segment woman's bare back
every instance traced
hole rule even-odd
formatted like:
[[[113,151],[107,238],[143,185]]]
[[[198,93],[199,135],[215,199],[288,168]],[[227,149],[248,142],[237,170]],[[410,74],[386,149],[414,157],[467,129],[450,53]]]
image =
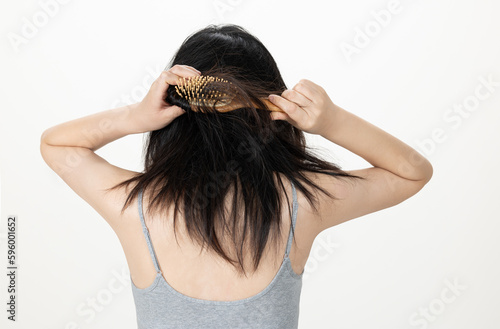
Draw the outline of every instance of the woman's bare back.
[[[266,288],[276,275],[282,263],[290,230],[290,218],[286,197],[282,198],[282,232],[277,253],[267,247],[257,270],[246,277],[239,274],[233,266],[222,259],[212,251],[203,250],[187,236],[183,221],[182,215],[178,215],[176,224],[177,236],[177,242],[174,235],[172,210],[161,218],[146,218],[147,207],[149,200],[146,191],[143,196],[143,213],[146,221],[153,246],[164,278],[175,290],[187,296],[200,299],[222,301],[240,300],[257,294]],[[155,279],[156,273],[142,229],[136,199],[133,206],[127,209],[127,228],[118,233],[129,267],[133,283],[139,288],[145,288],[152,284]],[[317,234],[315,230],[316,226],[307,224],[314,222],[313,214],[309,210],[309,205],[301,193],[297,190],[298,209],[295,230],[295,240],[292,244],[289,257],[294,271],[297,275],[303,272],[313,241]],[[291,210],[292,192],[290,183],[283,179]],[[222,246],[232,259],[237,259],[235,254],[227,244]],[[245,269],[251,269],[251,259],[248,252],[245,256]]]

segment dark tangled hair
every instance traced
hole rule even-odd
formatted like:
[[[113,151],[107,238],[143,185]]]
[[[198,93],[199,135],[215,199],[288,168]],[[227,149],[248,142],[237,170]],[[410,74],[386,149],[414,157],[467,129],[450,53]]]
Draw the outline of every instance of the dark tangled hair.
[[[305,185],[318,189],[333,199],[336,198],[307,178],[302,172],[312,172],[345,178],[361,178],[344,172],[336,165],[316,157],[306,146],[304,133],[286,121],[271,119],[270,113],[261,99],[272,93],[280,94],[287,89],[276,63],[262,42],[241,27],[234,25],[211,25],[187,37],[167,67],[179,64],[192,66],[206,75],[221,77],[231,82],[237,91],[243,106],[230,112],[222,113],[206,105],[205,113],[194,112],[187,102],[175,93],[174,87],[170,86],[165,99],[167,103],[181,107],[187,112],[178,117],[165,127],[148,133],[143,172],[110,188],[109,190],[135,183],[122,208],[122,213],[138,195],[139,191],[150,186],[155,193],[150,199],[148,213],[158,210],[162,213],[174,205],[174,233],[177,212],[182,211],[188,235],[195,241],[213,250],[222,258],[238,268],[238,272],[246,275],[243,259],[243,250],[249,248],[253,259],[253,270],[257,269],[266,246],[269,241],[276,246],[281,235],[281,190],[286,196],[284,184],[279,174],[291,181],[305,196],[316,212],[316,199]],[[230,237],[237,253],[237,260],[231,259],[222,247],[221,238]],[[232,207],[229,216],[226,210],[226,196],[232,191]],[[249,246],[244,244],[248,238]]]

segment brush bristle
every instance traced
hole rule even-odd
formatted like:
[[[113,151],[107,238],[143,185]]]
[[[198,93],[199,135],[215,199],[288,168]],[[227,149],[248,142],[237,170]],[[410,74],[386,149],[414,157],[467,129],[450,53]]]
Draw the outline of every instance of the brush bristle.
[[[196,76],[198,77],[185,78],[181,78],[179,82],[175,87],[177,94],[188,101],[191,106],[213,106],[218,107],[228,105],[234,97],[230,91],[231,82],[221,78],[209,76]]]

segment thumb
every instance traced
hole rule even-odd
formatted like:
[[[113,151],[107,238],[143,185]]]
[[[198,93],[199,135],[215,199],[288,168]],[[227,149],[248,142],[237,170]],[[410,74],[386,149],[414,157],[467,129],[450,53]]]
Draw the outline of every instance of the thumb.
[[[270,115],[272,120],[281,120],[288,121],[289,117],[288,115],[282,112],[271,112]]]
[[[168,120],[168,119],[172,120],[185,113],[186,113],[186,111],[178,106],[169,106],[171,107],[167,109],[169,110],[163,110],[164,117]]]

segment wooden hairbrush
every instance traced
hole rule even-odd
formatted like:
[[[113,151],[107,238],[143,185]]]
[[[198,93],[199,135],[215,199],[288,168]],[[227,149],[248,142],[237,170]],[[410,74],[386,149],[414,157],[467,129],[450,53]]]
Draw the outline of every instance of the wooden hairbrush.
[[[232,83],[224,79],[211,76],[204,76],[199,76],[188,78],[181,78],[175,88],[176,93],[182,98],[186,100],[194,111],[197,112],[199,107],[213,107],[219,112],[228,112],[240,108],[244,106],[241,102],[237,100],[236,93],[232,87]],[[261,98],[269,111],[283,112],[280,108],[272,103],[266,98]],[[257,104],[252,105],[257,106]]]

